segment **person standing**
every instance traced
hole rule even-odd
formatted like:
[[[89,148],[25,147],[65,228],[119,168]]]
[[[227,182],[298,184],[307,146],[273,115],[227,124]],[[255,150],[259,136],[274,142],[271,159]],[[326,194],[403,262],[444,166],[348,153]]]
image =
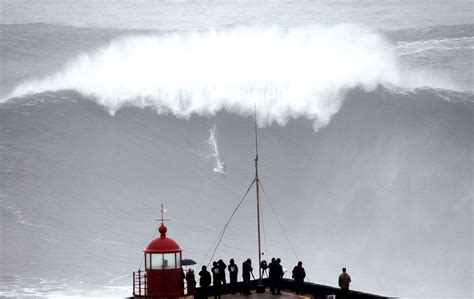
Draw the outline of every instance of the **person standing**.
[[[270,289],[272,295],[275,295],[276,281],[275,277],[276,269],[275,270],[276,263],[276,259],[274,258],[272,258],[270,263],[268,266],[269,271]]]
[[[225,270],[227,269],[227,265],[225,263],[221,258],[218,262],[218,265],[221,277],[221,281],[224,289],[227,289],[226,277]]]
[[[185,282],[185,274],[183,269],[181,266],[181,288],[184,292]]]
[[[195,291],[196,282],[195,278],[194,271],[191,267],[187,272],[185,277],[187,285],[187,295],[194,295]]]
[[[345,299],[349,298],[349,285],[351,281],[351,278],[349,274],[347,273],[346,272],[346,268],[342,268],[342,273],[339,275],[338,284],[341,289],[341,297]]]
[[[206,266],[202,266],[202,270],[199,273],[200,279],[199,281],[201,289],[201,298],[208,298],[208,290],[211,283],[211,276]]]
[[[281,259],[279,258],[277,258],[275,268],[275,282],[276,280],[275,290],[277,295],[281,295],[281,281],[283,277],[284,274],[283,269],[281,265]]]
[[[242,289],[243,295],[249,295],[251,294],[250,289],[250,276],[253,270],[252,266],[251,265],[251,260],[249,257],[242,265],[242,271],[243,285]]]
[[[234,261],[234,259],[230,259],[229,265],[228,268],[230,279],[230,290],[231,294],[236,294],[237,290],[237,282],[238,272],[238,268]]]
[[[221,276],[220,269],[217,262],[214,261],[213,263],[213,267],[211,269],[213,281],[214,293],[214,298],[216,299],[220,299],[221,297],[221,280],[222,280]]]
[[[295,266],[292,272],[292,276],[294,279],[295,283],[296,293],[297,295],[302,294],[302,292],[304,284],[304,279],[306,276],[306,274],[304,268],[302,267],[302,263],[300,260],[297,265],[298,266]]]

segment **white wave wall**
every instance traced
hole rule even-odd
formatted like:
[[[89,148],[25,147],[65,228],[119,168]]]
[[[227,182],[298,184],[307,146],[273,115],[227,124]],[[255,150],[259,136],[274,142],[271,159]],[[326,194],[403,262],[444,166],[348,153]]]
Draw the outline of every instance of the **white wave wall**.
[[[127,36],[114,41],[105,47],[79,56],[66,64],[62,70],[47,77],[22,83],[13,92],[8,98],[39,92],[72,89],[95,99],[112,113],[126,105],[155,108],[158,113],[172,113],[179,117],[188,118],[191,114],[212,115],[221,110],[246,116],[252,114],[256,102],[261,126],[275,122],[284,126],[289,118],[304,117],[313,120],[315,129],[327,125],[332,117],[340,108],[346,92],[356,86],[370,92],[380,84],[403,86],[394,48],[383,36],[364,27],[350,24],[342,24],[330,27],[316,25],[285,29],[277,27],[242,27],[194,32],[184,32]]]

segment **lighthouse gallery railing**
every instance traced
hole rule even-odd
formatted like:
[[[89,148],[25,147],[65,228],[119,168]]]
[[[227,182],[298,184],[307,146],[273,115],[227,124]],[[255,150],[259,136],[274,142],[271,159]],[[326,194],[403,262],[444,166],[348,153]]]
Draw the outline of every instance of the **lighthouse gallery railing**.
[[[133,293],[134,297],[139,296],[146,296],[147,292],[147,275],[145,271],[137,270],[139,271],[133,272]]]

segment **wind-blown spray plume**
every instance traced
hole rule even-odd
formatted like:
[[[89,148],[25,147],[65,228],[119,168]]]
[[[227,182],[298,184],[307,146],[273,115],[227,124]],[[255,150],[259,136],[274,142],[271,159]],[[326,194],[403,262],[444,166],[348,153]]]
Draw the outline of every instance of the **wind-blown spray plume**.
[[[69,62],[62,71],[42,79],[23,83],[16,88],[10,97],[46,91],[73,89],[93,98],[99,103],[106,106],[112,113],[124,105],[132,105],[140,107],[153,107],[159,113],[172,113],[179,117],[188,118],[191,114],[212,115],[221,110],[244,115],[252,115],[254,103],[258,102],[259,126],[275,122],[284,126],[289,118],[305,117],[314,120],[315,129],[328,124],[331,118],[340,108],[346,91],[355,87],[371,90],[380,84],[399,84],[399,73],[393,49],[381,36],[363,27],[346,24],[333,27],[310,26],[285,29],[274,27],[241,27],[232,29],[197,32],[175,33],[124,37],[97,51],[84,54]]]
[[[214,124],[209,131],[210,135],[208,139],[208,143],[211,147],[212,152],[211,156],[216,159],[215,160],[216,165],[213,170],[213,171],[221,174],[226,174],[225,171],[226,166],[225,163],[220,160],[216,133],[216,127]]]

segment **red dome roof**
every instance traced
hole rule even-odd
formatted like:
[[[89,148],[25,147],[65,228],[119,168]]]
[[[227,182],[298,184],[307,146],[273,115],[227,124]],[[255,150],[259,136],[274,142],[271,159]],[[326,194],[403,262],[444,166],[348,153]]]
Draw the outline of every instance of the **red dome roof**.
[[[145,252],[157,252],[161,253],[174,252],[178,252],[183,250],[180,247],[173,239],[166,237],[166,234],[167,228],[162,224],[159,229],[161,236],[151,241],[145,250]]]

